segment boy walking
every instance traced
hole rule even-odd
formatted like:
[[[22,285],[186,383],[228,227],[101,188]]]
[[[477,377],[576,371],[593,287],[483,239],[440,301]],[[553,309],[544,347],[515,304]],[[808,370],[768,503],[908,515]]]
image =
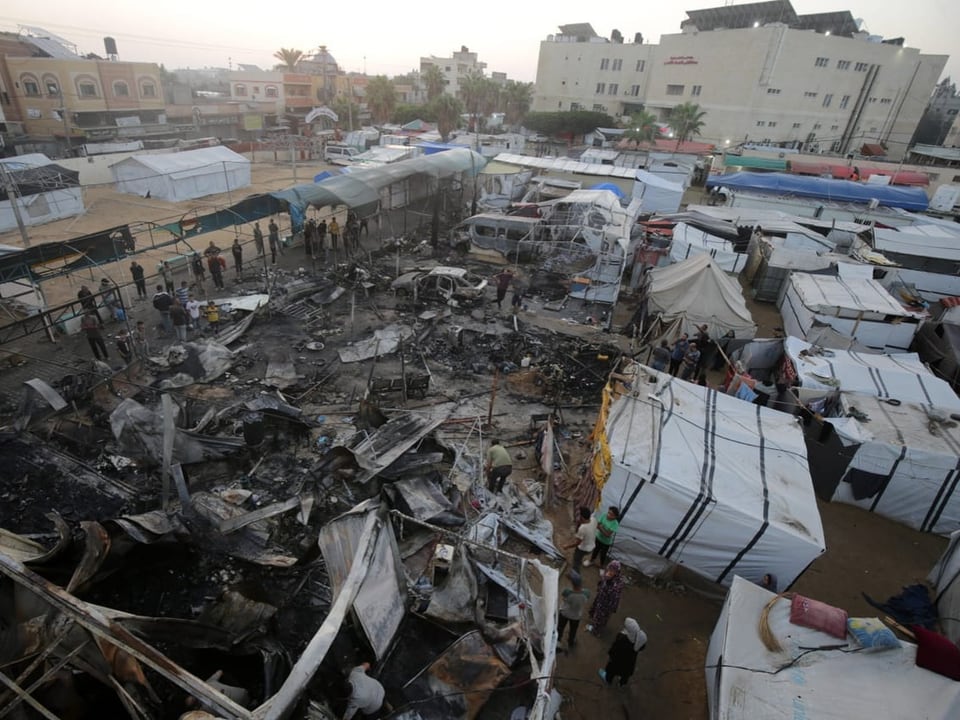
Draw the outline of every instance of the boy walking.
[[[564,630],[569,623],[568,647],[572,649],[576,644],[576,635],[584,609],[589,599],[589,590],[583,588],[581,576],[577,572],[572,570],[568,575],[572,588],[565,588],[561,594],[561,605],[559,611],[557,628],[558,632],[557,639],[561,642]]]

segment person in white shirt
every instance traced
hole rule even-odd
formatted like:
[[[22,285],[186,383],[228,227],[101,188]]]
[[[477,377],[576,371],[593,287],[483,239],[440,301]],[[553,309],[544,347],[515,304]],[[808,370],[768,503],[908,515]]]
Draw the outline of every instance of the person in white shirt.
[[[366,674],[370,667],[370,663],[366,662],[353,668],[347,680],[351,690],[346,710],[343,716],[343,720],[350,720],[360,711],[361,717],[370,718],[377,717],[384,703],[385,690],[379,682]]]
[[[189,329],[196,330],[200,329],[201,308],[202,304],[195,298],[193,294],[190,294],[185,305],[189,318]]]
[[[565,546],[566,549],[575,548],[572,567],[577,568],[581,566],[581,562],[589,555],[593,552],[596,540],[596,530],[597,522],[588,508],[582,506],[579,510],[579,525],[575,533],[575,538],[572,542]]]

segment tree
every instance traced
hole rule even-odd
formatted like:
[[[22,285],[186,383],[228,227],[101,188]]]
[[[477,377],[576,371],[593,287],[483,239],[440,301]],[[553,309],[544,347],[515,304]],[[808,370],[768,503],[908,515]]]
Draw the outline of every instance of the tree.
[[[366,92],[367,104],[372,116],[374,123],[384,123],[388,121],[396,105],[396,92],[393,84],[385,75],[378,75],[370,80],[367,85]]]
[[[657,139],[660,134],[660,128],[654,115],[647,111],[643,110],[638,113],[630,117],[627,122],[628,128],[625,134],[625,138],[639,142],[651,142]]]
[[[485,77],[478,71],[471,71],[460,83],[460,91],[463,103],[467,111],[472,117],[472,129],[479,131],[481,124],[480,119],[495,108],[499,86],[491,80]]]
[[[707,112],[700,109],[699,105],[687,102],[674,107],[671,112],[669,118],[670,126],[676,137],[678,150],[683,142],[701,134],[702,129],[705,123],[704,118]]]
[[[400,125],[404,125],[418,119],[425,119],[422,106],[414,105],[407,103],[396,104],[390,118],[391,122]]]
[[[533,84],[510,80],[506,84],[501,94],[507,125],[520,125],[532,106],[533,91]]]
[[[281,65],[277,65],[278,69],[283,69],[289,72],[296,72],[299,63],[303,57],[304,53],[300,50],[289,48],[282,48],[274,53],[273,57],[281,61]]]
[[[528,114],[524,123],[527,128],[549,136],[560,135],[574,136],[586,134],[598,127],[610,127],[615,124],[613,118],[604,113],[589,111],[562,111],[560,112],[540,112]]]
[[[427,105],[427,110],[436,122],[438,131],[445,143],[451,132],[458,127],[460,117],[464,110],[463,105],[458,99],[448,94],[442,94]]]
[[[421,81],[427,92],[427,98],[428,102],[433,101],[443,93],[447,82],[445,77],[439,66],[430,63],[421,73]]]

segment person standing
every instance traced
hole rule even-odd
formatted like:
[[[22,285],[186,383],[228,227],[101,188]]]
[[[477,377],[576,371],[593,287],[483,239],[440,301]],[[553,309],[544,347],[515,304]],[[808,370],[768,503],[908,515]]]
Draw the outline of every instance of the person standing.
[[[360,233],[364,234],[364,238],[369,237],[368,218],[364,217],[359,220],[359,230],[358,237]]]
[[[686,381],[696,377],[696,372],[701,360],[701,355],[696,342],[690,342],[686,354],[684,355],[680,379]]]
[[[144,321],[137,321],[134,332],[133,339],[134,348],[141,359],[145,359],[149,353],[149,345]]]
[[[167,261],[162,261],[160,269],[160,273],[162,277],[166,291],[171,294],[175,292],[175,283],[172,269]]]
[[[377,680],[368,676],[367,672],[371,666],[367,661],[352,669],[347,679],[347,683],[350,688],[350,692],[343,720],[351,720],[359,711],[365,717],[370,718],[377,717],[384,704],[385,689]]]
[[[89,311],[84,314],[81,323],[81,328],[85,334],[95,358],[98,360],[107,361],[109,357],[102,333],[102,324],[98,316],[93,311]]]
[[[586,557],[593,552],[596,542],[596,535],[597,521],[588,507],[580,507],[579,512],[579,523],[575,534],[575,538],[566,548],[575,548],[572,563],[572,568],[579,568]]]
[[[557,633],[558,642],[562,641],[564,630],[569,623],[568,646],[572,649],[576,644],[576,635],[584,610],[589,599],[589,590],[582,588],[582,579],[578,572],[572,570],[568,575],[572,586],[563,590],[561,594],[561,603],[558,616]]]
[[[331,245],[334,255],[334,260],[336,263],[336,256],[339,242],[340,230],[336,217],[333,217],[330,222],[329,227],[329,231],[331,239]]]
[[[106,278],[102,278],[99,288],[99,293],[101,298],[109,320],[120,320],[119,303],[117,295],[110,281]]]
[[[316,231],[317,227],[316,220],[312,217],[307,219],[304,226],[304,250],[305,254],[308,258],[313,256],[316,242]]]
[[[492,493],[500,493],[507,478],[512,472],[512,461],[509,453],[499,439],[494,438],[491,445],[486,454],[485,470],[487,478],[487,488]]]
[[[190,295],[189,290],[188,281],[182,281],[180,287],[176,289],[175,298],[179,301],[181,305],[185,307]]]
[[[271,260],[272,264],[276,264],[276,257],[278,252],[282,255],[283,251],[280,246],[279,227],[273,218],[271,218],[268,228],[268,236],[271,255]]]
[[[96,298],[86,285],[81,285],[77,295],[79,301],[82,309],[86,312],[92,312],[96,317],[99,323],[103,321],[98,311]]]
[[[700,357],[696,371],[697,376],[702,372],[713,368],[714,357],[716,353],[717,344],[710,338],[708,324],[703,324],[697,328],[696,341],[700,353]]]
[[[599,669],[598,674],[606,685],[612,685],[615,678],[620,677],[619,687],[624,687],[634,672],[638,655],[645,648],[647,641],[647,636],[634,618],[626,618],[623,629],[618,634],[608,652],[608,661],[605,668]]]
[[[610,562],[606,569],[602,573],[598,584],[596,596],[590,608],[589,617],[591,621],[586,630],[594,635],[598,635],[605,627],[611,616],[617,611],[625,584],[622,574],[622,570],[620,562],[615,560]]]
[[[592,561],[599,561],[600,567],[606,563],[608,553],[614,541],[615,536],[619,528],[619,508],[611,506],[604,515],[597,518],[596,535],[596,543],[589,560],[584,561],[583,566],[589,566]]]
[[[130,270],[138,295],[138,299],[146,299],[147,293],[145,282],[145,272],[143,268],[136,260],[131,262]]]
[[[173,327],[170,312],[174,300],[169,293],[165,291],[162,285],[157,285],[155,294],[152,301],[153,306],[160,313],[161,323],[165,334],[171,333]]]
[[[493,277],[496,284],[496,301],[498,309],[502,309],[502,303],[505,298],[514,276],[510,270],[504,269]]]
[[[191,262],[193,273],[195,277],[195,281],[199,289],[202,289],[205,281],[205,273],[201,256],[195,251],[192,256]]]
[[[223,270],[225,263],[218,250],[214,253],[207,255],[208,270],[209,269],[216,288],[219,289],[224,289],[223,276]]]
[[[237,281],[242,281],[243,249],[238,236],[236,236],[232,245],[231,250],[235,266],[235,275]]]
[[[316,240],[318,250],[322,248],[325,254],[325,263],[329,264],[330,260],[329,251],[329,247],[327,243],[327,225],[326,221],[322,219],[317,225]]]
[[[522,305],[522,301],[525,294],[525,286],[520,276],[515,276],[513,280],[513,292],[511,302],[511,307],[513,315],[517,315],[521,309]]]
[[[133,351],[131,339],[129,333],[123,328],[117,335],[115,339],[115,343],[118,351],[124,362],[127,366],[131,362],[133,355]]]
[[[176,336],[179,341],[184,342],[187,340],[187,334],[188,316],[185,307],[176,299],[171,307],[170,314]]]
[[[254,223],[253,233],[253,237],[258,258],[264,255],[264,237],[258,221]]]
[[[190,294],[184,307],[188,315],[188,330],[200,331],[201,303],[197,300],[193,294]]]
[[[219,334],[220,312],[219,308],[213,300],[209,300],[204,312],[207,323],[212,332],[215,336]]]
[[[663,339],[658,347],[653,350],[651,358],[651,367],[660,372],[664,372],[667,368],[671,360],[671,352],[667,340]]]
[[[670,360],[669,371],[671,375],[676,376],[677,373],[689,347],[689,342],[687,333],[682,333],[680,337],[674,344],[671,351]]]

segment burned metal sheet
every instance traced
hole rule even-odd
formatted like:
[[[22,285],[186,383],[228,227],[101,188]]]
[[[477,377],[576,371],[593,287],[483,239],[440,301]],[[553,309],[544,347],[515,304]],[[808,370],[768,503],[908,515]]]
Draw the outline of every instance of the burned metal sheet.
[[[159,379],[157,386],[163,390],[184,387],[197,383],[209,383],[220,377],[234,364],[235,354],[219,341],[209,341],[203,342],[185,342],[172,345],[167,350],[165,355],[151,358],[152,362],[166,369],[158,375]]]
[[[411,338],[414,332],[412,327],[403,325],[394,324],[375,330],[372,337],[358,341],[339,350],[339,356],[342,363],[353,363],[396,352],[402,341]]]
[[[451,413],[455,407],[455,403],[443,403],[421,411],[409,411],[401,413],[387,422],[351,449],[358,464],[366,473],[358,479],[365,482],[389,466],[427,434],[439,426]]]
[[[258,521],[226,536],[220,533],[219,528],[224,521],[247,515],[246,511],[213,494],[201,492],[192,495],[190,508],[204,523],[189,522],[191,533],[195,540],[204,544],[211,550],[221,552],[260,565],[276,567],[289,567],[295,564],[297,559],[270,545],[270,534],[265,521]]]
[[[501,661],[492,648],[484,639],[480,631],[476,630],[464,635],[452,644],[446,651],[405,686],[404,692],[409,702],[415,702],[418,711],[423,720],[449,720],[453,718],[472,720],[478,716],[487,699],[488,692],[494,690],[510,673],[509,668]]]
[[[378,659],[384,656],[405,614],[406,587],[396,541],[392,531],[380,532],[366,576],[354,601],[353,607],[366,636]],[[356,509],[329,522],[321,529],[318,541],[334,594],[339,593],[354,563],[367,515],[382,511],[378,503],[366,502]]]
[[[465,519],[442,493],[434,480],[422,477],[414,477],[384,486],[384,490],[391,499],[394,507],[404,513],[423,521],[445,526],[457,527],[464,524]]]

